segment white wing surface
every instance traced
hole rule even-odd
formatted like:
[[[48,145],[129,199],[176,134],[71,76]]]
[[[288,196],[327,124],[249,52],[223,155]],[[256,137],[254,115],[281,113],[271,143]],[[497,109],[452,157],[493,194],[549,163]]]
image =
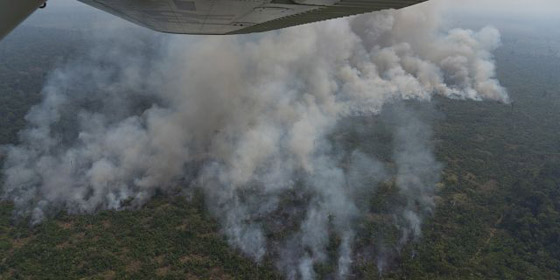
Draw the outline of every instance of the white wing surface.
[[[426,1],[427,0],[78,0],[128,20],[135,23],[161,32],[187,34],[240,34],[266,31],[329,19],[387,9],[398,9]]]
[[[135,23],[160,32],[187,34],[240,34],[266,31],[335,18],[359,14],[386,9],[398,9],[416,4],[427,0],[78,0],[85,3]],[[45,0],[0,0],[0,40],[2,38],[45,2]]]

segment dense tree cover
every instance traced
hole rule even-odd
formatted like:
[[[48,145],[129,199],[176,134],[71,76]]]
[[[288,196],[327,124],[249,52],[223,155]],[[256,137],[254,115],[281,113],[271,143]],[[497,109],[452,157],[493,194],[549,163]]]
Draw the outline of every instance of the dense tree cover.
[[[515,55],[515,45],[506,45],[497,52],[499,78],[509,91],[514,103],[510,105],[494,103],[437,99],[434,106],[423,104],[409,104],[433,124],[437,159],[445,165],[441,183],[437,185],[436,210],[424,224],[422,237],[389,258],[389,269],[383,272],[383,279],[560,279],[560,81],[556,78],[560,72],[560,58],[553,55]],[[120,211],[103,211],[94,215],[70,215],[62,213],[31,229],[26,221],[14,221],[10,218],[13,205],[5,202],[0,203],[0,279],[126,278],[133,279],[165,278],[170,279],[281,279],[268,258],[258,266],[228,246],[216,222],[207,214],[202,197],[196,194],[190,199],[160,195],[140,209]],[[0,144],[17,143],[17,130],[23,128],[25,112],[40,99],[39,93],[47,74],[52,68],[77,52],[82,41],[75,34],[54,30],[31,28],[25,32],[15,33],[0,45]],[[381,279],[375,261],[381,247],[392,251],[399,233],[392,224],[391,209],[400,203],[394,181],[389,180],[377,187],[376,193],[363,198],[369,214],[359,223],[354,266],[351,279]],[[391,166],[391,132],[382,118],[355,118],[350,129],[333,135],[333,141],[350,150],[357,149],[373,155]],[[332,259],[316,267],[321,278],[329,278],[335,270],[336,260]],[[331,233],[330,251],[334,257],[340,239]],[[270,235],[279,237],[286,232],[271,230]]]
[[[241,256],[229,247],[227,243],[219,233],[217,223],[207,216],[199,196],[189,202],[182,198],[170,198],[158,197],[141,209],[117,212],[111,211],[103,211],[95,215],[70,216],[62,214],[31,229],[24,222],[16,226],[10,225],[11,205],[3,203],[1,207],[0,228],[2,235],[0,239],[0,279],[75,279],[86,277],[93,279],[112,278],[141,279],[153,279],[157,277],[168,279],[280,279],[268,263],[257,264]]]
[[[560,279],[560,259],[558,254],[560,215],[559,149],[560,129],[560,81],[552,79],[560,70],[560,58],[553,56],[512,56],[507,44],[497,54],[500,81],[508,88],[514,102],[511,106],[486,102],[480,103],[443,100],[438,101],[438,110],[444,113],[445,119],[436,123],[437,157],[446,164],[443,177],[443,186],[438,194],[440,198],[435,214],[425,227],[424,238],[409,249],[416,251],[415,258],[405,257],[401,266],[390,275],[394,278],[427,279],[469,278],[477,279]]]

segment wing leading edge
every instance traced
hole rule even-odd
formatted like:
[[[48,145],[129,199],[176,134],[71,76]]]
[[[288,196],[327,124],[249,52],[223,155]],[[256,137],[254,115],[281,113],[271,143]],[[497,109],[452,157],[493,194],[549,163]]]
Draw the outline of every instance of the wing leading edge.
[[[142,26],[161,32],[185,34],[242,34],[267,31],[319,21],[387,9],[398,9],[417,4],[427,0],[78,0]]]

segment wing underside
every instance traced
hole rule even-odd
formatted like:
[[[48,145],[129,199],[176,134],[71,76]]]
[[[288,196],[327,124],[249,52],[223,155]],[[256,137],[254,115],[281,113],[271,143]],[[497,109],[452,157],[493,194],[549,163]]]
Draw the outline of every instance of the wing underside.
[[[335,18],[387,9],[398,9],[426,1],[424,0],[78,0],[80,1],[135,23],[161,32],[185,34],[241,34],[266,31]]]
[[[5,36],[19,24],[24,20],[34,11],[41,5],[45,2],[44,1],[36,0],[0,0],[0,40]]]

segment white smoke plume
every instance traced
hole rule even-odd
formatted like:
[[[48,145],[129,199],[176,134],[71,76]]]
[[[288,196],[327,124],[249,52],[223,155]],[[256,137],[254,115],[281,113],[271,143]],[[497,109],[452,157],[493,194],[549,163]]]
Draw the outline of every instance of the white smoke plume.
[[[31,217],[33,223],[41,222],[49,212],[63,209],[71,213],[91,213],[101,209],[122,209],[125,205],[142,206],[156,191],[169,192],[199,187],[203,192],[210,211],[218,218],[230,243],[258,262],[267,256],[274,259],[288,279],[312,279],[317,276],[313,266],[327,260],[326,248],[333,235],[339,238],[336,278],[344,278],[351,272],[356,220],[367,212],[360,201],[364,195],[373,195],[377,184],[389,176],[384,163],[361,151],[344,151],[332,142],[331,132],[351,116],[377,114],[387,102],[414,99],[428,101],[435,95],[461,99],[508,101],[507,93],[495,78],[492,52],[500,43],[499,32],[491,27],[476,32],[459,29],[441,31],[435,10],[428,3],[402,11],[387,11],[346,19],[336,20],[257,35],[230,37],[183,37],[153,36],[146,33],[114,30],[95,37],[94,47],[79,58],[52,73],[43,91],[43,101],[32,109],[26,117],[29,126],[20,133],[21,144],[7,147],[4,168],[3,198],[15,202],[17,216]],[[403,230],[403,242],[420,234],[422,218],[433,209],[433,184],[437,183],[440,166],[431,154],[429,128],[413,121],[396,130],[394,162],[397,166],[397,183],[408,204],[399,215]],[[269,238],[267,232],[283,232],[283,237]]]

